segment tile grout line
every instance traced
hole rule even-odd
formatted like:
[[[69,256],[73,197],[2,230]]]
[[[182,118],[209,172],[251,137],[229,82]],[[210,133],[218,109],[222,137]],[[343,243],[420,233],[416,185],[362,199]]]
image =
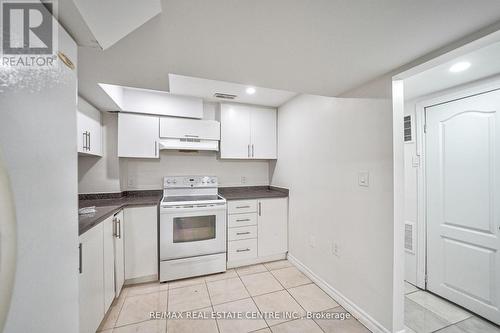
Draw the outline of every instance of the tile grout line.
[[[235,270],[240,280],[251,299],[253,304],[254,304],[257,309],[262,316],[262,312],[261,310],[256,303],[253,297],[250,293],[248,289],[242,279],[237,270]],[[271,329],[269,325],[265,319],[263,319],[264,323],[265,323],[267,328],[269,328],[270,331]],[[263,273],[265,272],[260,272]],[[253,274],[248,274],[251,275]],[[254,330],[257,331],[259,330]],[[257,272],[256,274],[258,274]]]
[[[211,298],[209,289],[208,288],[208,284],[205,278],[204,280],[205,284],[205,288],[206,288],[209,300],[209,301],[211,305],[212,312],[216,312],[215,311],[214,305]],[[215,318],[215,321],[218,332],[221,333],[220,330],[219,324],[217,318]]]

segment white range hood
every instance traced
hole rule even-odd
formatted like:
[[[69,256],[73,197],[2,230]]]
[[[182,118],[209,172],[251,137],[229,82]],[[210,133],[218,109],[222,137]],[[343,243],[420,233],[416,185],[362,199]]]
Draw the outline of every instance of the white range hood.
[[[220,124],[218,121],[210,120],[199,120],[168,117],[160,117],[160,137],[159,146],[160,150],[170,149],[171,150],[199,150],[218,151],[219,149],[220,131]]]

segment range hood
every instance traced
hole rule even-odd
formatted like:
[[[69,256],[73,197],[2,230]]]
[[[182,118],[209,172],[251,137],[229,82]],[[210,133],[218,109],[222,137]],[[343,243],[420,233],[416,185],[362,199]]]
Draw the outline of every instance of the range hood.
[[[219,149],[220,131],[220,123],[213,120],[199,120],[168,117],[160,117],[160,137],[159,146],[160,150],[199,150],[218,151]]]

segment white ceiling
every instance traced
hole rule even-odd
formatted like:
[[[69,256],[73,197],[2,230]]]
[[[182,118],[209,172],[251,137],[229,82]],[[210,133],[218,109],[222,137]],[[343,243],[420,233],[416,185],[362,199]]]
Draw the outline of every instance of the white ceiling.
[[[82,95],[104,110],[111,102],[96,84],[100,82],[168,91],[168,72],[177,74],[306,93],[334,96],[353,88],[500,20],[500,0],[358,0],[354,1],[336,0],[276,0],[272,1],[196,0],[162,0],[162,13],[149,21],[105,51],[93,48],[83,47],[79,49],[79,88]]]
[[[498,42],[464,55],[438,66],[408,78],[404,80],[405,99],[410,100],[450,88],[468,83],[492,76],[500,73],[500,42]],[[453,73],[449,71],[450,67],[454,64],[463,61],[469,62],[472,66],[463,72]]]
[[[252,85],[245,85],[223,81],[211,80],[173,74],[169,74],[169,81],[170,93],[174,94],[200,97],[207,101],[220,102],[228,101],[224,99],[215,98],[213,94],[218,93],[230,94],[238,96],[234,99],[229,101],[234,102],[266,106],[277,107],[283,104],[296,95],[296,93],[287,91],[259,87]],[[255,87],[255,93],[250,95],[245,92],[248,87]]]

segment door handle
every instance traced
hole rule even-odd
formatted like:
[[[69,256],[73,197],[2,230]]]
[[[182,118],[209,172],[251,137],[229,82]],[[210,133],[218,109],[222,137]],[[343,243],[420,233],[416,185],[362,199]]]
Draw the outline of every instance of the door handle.
[[[250,232],[237,232],[236,235],[243,235],[250,234]]]
[[[251,250],[248,248],[244,249],[237,249],[236,252],[247,252]]]
[[[254,157],[254,144],[252,144],[252,157]]]
[[[88,132],[88,149],[90,152],[91,148],[91,132]]]
[[[235,221],[240,222],[246,222],[251,220],[249,219],[238,219]]]
[[[86,150],[86,132],[81,133],[83,134],[82,150]]]
[[[82,243],[79,243],[79,267],[78,265],[79,274],[82,274],[83,273],[82,256]]]
[[[116,237],[117,237],[117,219],[115,218],[113,218],[113,236]]]
[[[248,206],[238,206],[236,207],[237,209],[250,208],[250,206],[246,205]]]
[[[121,221],[122,220],[118,219],[118,238],[121,239]]]
[[[250,144],[248,144],[248,147],[247,156],[250,157]]]
[[[158,152],[157,145],[157,141],[155,141],[154,152],[154,156],[156,157]]]
[[[258,212],[259,210],[258,215],[261,216],[261,209],[262,211],[261,206],[261,202],[259,202],[258,205]]]

